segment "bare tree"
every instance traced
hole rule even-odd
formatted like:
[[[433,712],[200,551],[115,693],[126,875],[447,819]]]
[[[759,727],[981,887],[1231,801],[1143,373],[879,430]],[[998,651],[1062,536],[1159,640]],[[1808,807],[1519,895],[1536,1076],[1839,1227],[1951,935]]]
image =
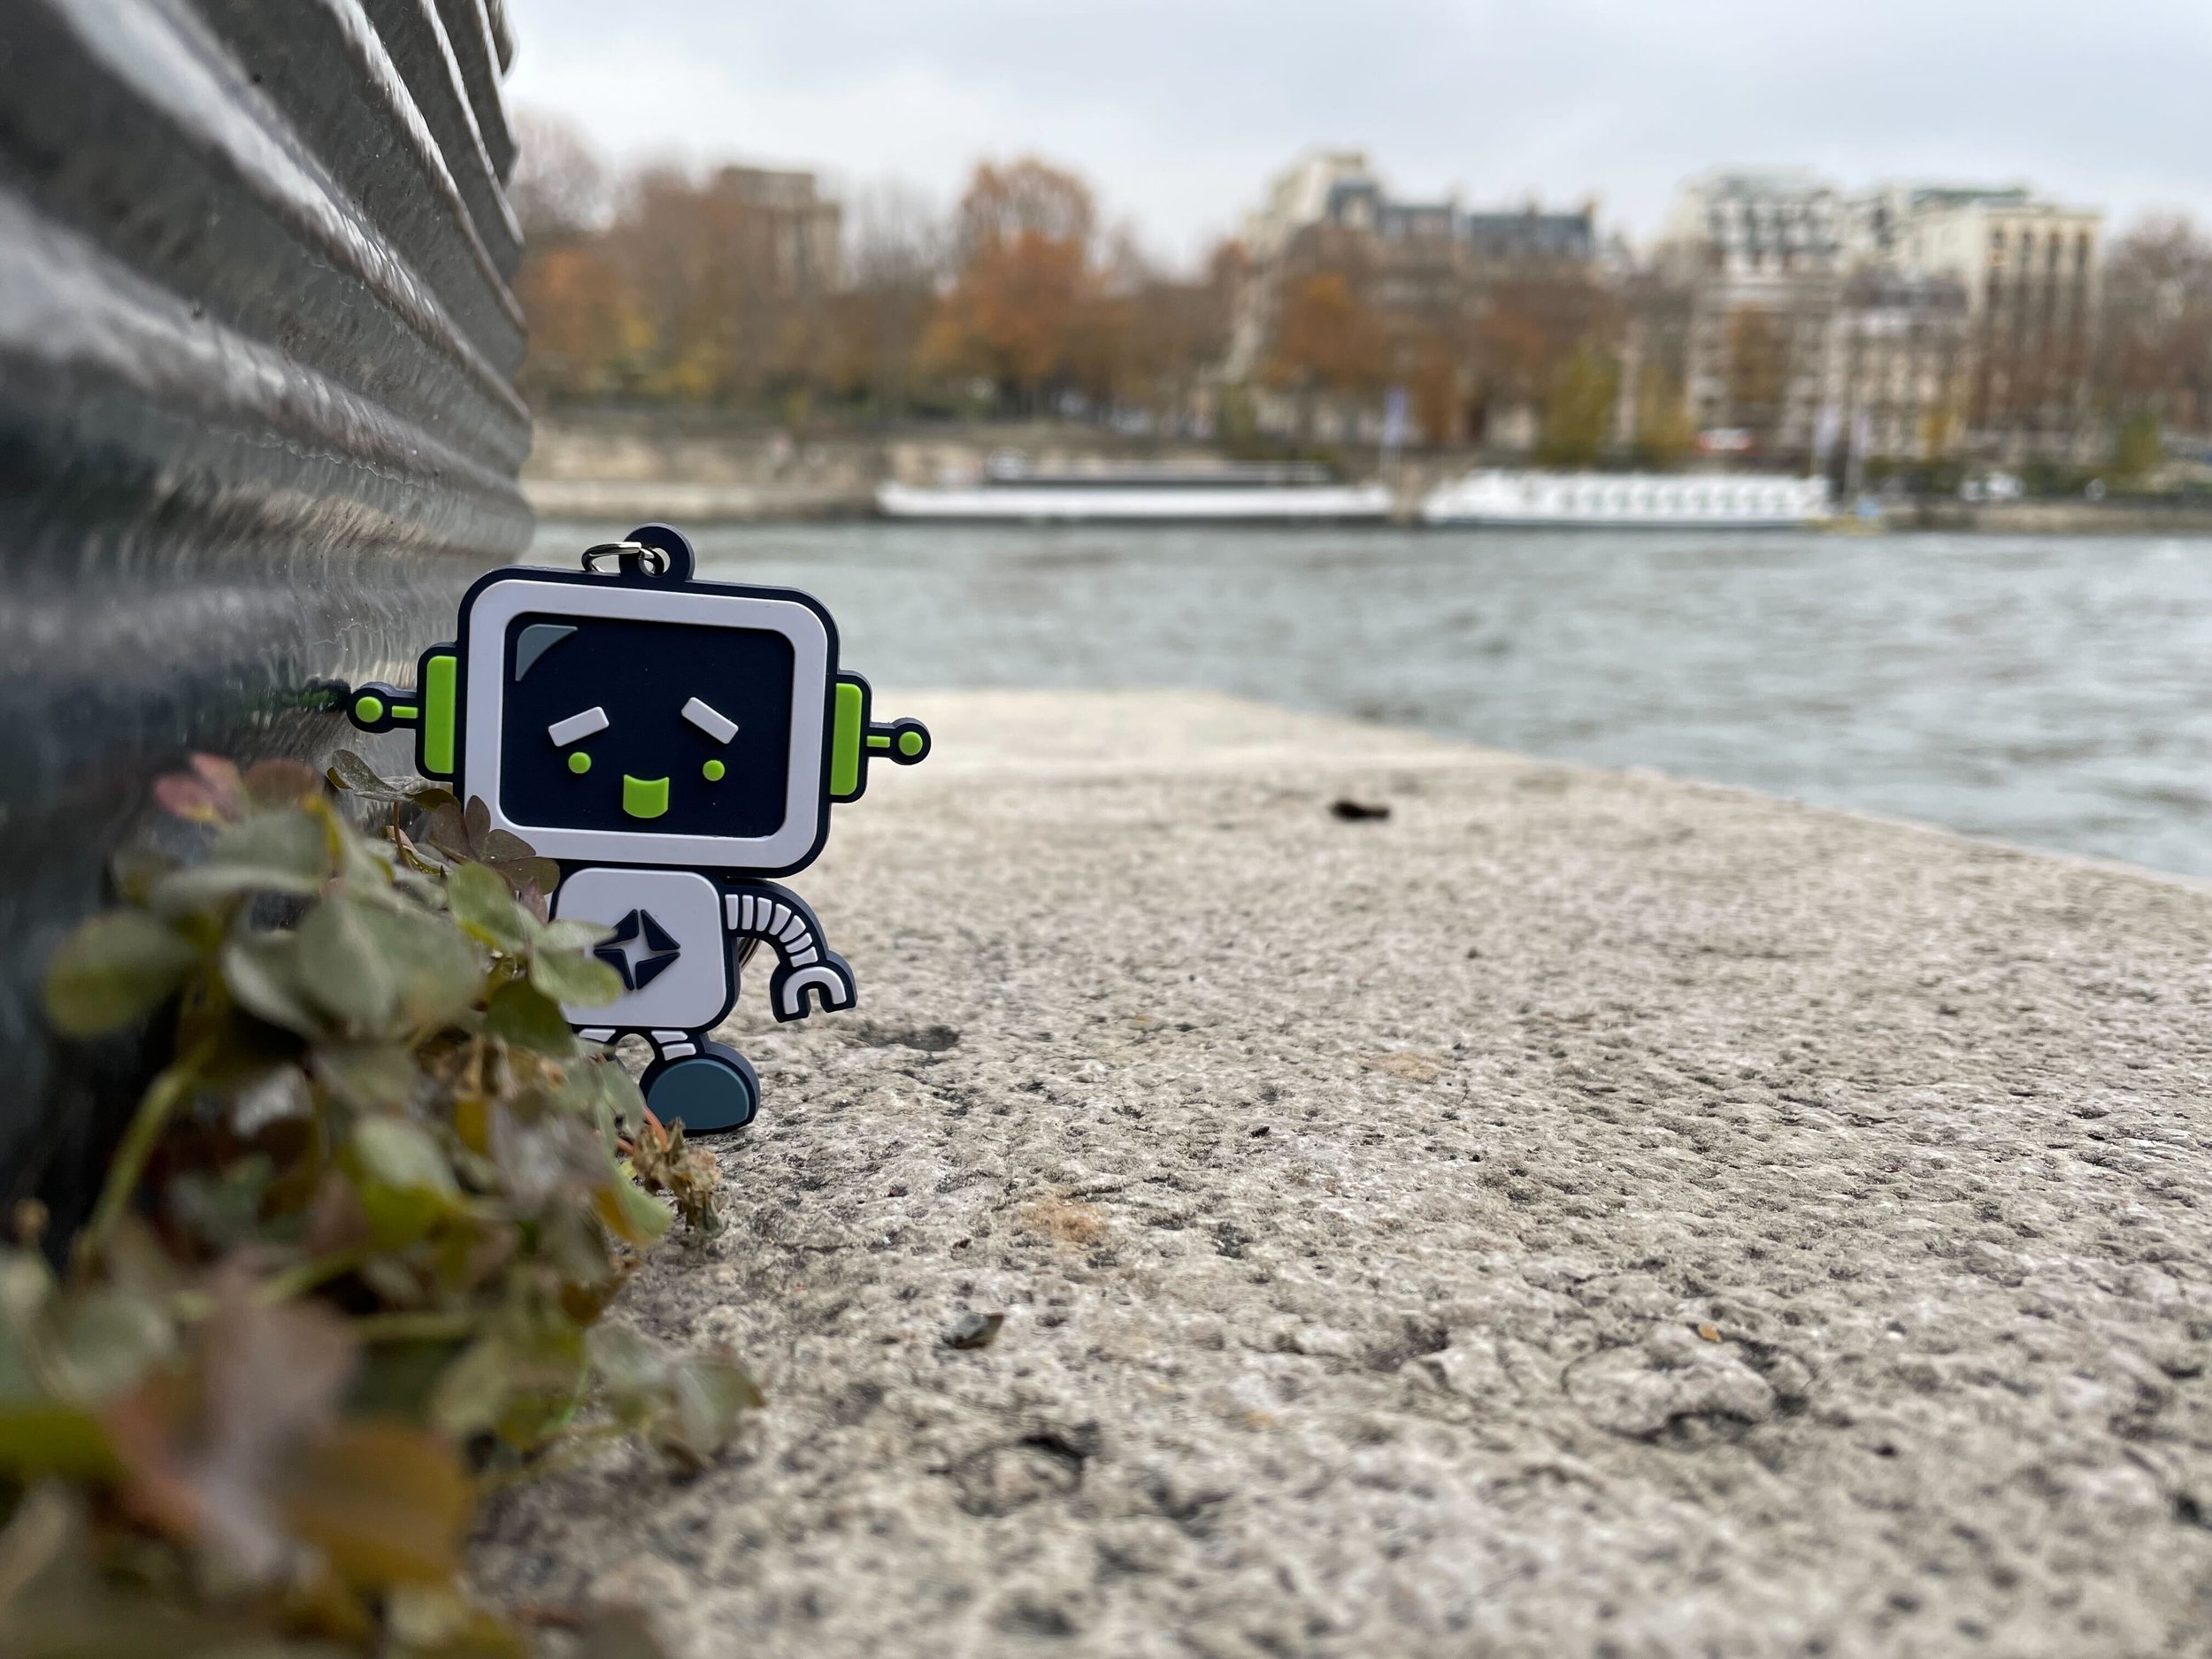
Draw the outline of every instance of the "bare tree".
[[[518,155],[506,192],[527,241],[583,234],[603,228],[611,214],[613,196],[609,173],[598,153],[574,124],[561,116],[525,107],[514,118]]]

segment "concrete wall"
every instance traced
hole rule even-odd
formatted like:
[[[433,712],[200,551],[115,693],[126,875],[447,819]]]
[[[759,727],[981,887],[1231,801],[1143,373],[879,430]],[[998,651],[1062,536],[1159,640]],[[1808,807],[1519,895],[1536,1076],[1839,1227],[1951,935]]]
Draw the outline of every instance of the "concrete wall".
[[[105,860],[155,775],[190,750],[320,757],[344,734],[302,697],[311,679],[396,673],[449,623],[452,600],[472,571],[526,545],[532,518],[513,480],[530,442],[530,419],[511,384],[525,345],[521,316],[507,287],[521,243],[502,192],[514,156],[497,81],[511,50],[499,0],[21,0],[8,7],[0,80],[0,1056],[13,1086],[0,1104],[0,1203],[37,1191],[67,1220],[136,1087],[131,1056],[56,1048],[40,1028],[32,991],[50,948],[100,896]]]

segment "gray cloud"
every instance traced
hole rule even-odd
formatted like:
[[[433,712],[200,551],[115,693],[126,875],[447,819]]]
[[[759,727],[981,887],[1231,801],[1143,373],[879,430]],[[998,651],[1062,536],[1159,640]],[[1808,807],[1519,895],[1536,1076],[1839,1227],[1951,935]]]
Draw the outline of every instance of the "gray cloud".
[[[2212,83],[2212,8],[2200,0],[1871,0],[1818,8],[1778,0],[1372,0],[1358,8],[1301,0],[1129,0],[1110,6],[1052,0],[509,0],[521,49],[511,88],[517,100],[570,112],[615,154],[728,155],[816,165],[848,179],[902,176],[949,197],[977,156],[1036,150],[1078,166],[1164,250],[1182,256],[1234,223],[1272,172],[1311,143],[1360,144],[1409,193],[1457,188],[1471,203],[1597,196],[1613,221],[1647,234],[1680,177],[1718,163],[1806,163],[1850,183],[1900,174],[2032,180],[2070,199],[2108,206],[2121,221],[2164,207],[2212,218],[2212,162],[2204,88]]]

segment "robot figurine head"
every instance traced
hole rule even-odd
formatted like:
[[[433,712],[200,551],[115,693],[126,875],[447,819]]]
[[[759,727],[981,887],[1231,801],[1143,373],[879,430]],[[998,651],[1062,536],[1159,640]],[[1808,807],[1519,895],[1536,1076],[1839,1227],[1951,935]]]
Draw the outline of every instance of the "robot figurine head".
[[[927,754],[928,733],[916,721],[873,724],[866,681],[838,671],[836,627],[826,609],[803,591],[695,581],[692,548],[678,531],[648,525],[622,543],[590,550],[580,571],[506,568],[477,581],[462,602],[457,642],[424,654],[418,695],[376,685],[354,691],[349,713],[359,726],[417,725],[419,768],[485,802],[493,822],[561,862],[679,866],[764,875],[792,872],[812,862],[826,839],[830,803],[858,798],[870,757],[911,764]]]

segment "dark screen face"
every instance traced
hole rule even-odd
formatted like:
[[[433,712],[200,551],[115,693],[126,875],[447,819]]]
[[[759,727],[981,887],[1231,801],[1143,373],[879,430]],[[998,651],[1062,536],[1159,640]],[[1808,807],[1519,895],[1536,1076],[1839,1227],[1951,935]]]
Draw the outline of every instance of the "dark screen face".
[[[748,838],[771,835],[784,820],[788,780],[794,654],[788,640],[772,631],[526,613],[510,623],[503,646],[505,702],[502,736],[500,796],[504,816],[517,826]]]

